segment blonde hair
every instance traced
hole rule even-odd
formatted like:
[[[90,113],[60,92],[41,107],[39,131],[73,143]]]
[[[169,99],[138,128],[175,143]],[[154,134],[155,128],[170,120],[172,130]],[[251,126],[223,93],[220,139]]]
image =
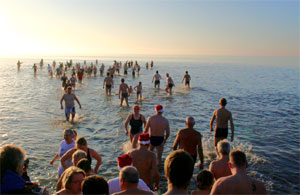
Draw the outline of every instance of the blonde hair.
[[[67,168],[64,173],[63,179],[62,180],[62,184],[63,188],[69,189],[69,186],[68,186],[72,181],[73,176],[76,174],[83,174],[83,176],[85,176],[85,172],[81,169],[77,167],[73,166],[72,166],[68,168]]]
[[[75,160],[76,160],[84,158],[87,158],[87,153],[85,151],[78,149],[73,153],[72,158],[73,163]]]

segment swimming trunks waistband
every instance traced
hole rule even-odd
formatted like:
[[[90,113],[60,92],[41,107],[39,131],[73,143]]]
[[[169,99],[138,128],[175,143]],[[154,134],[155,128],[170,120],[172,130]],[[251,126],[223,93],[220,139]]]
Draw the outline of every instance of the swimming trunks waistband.
[[[164,139],[164,137],[162,136],[150,136],[150,141],[151,145],[155,146],[159,146],[163,143]]]
[[[106,84],[106,88],[109,89],[110,89],[112,85],[110,84]]]
[[[160,84],[160,80],[155,80],[155,84]]]
[[[125,98],[129,97],[128,96],[128,93],[122,93],[122,97]]]

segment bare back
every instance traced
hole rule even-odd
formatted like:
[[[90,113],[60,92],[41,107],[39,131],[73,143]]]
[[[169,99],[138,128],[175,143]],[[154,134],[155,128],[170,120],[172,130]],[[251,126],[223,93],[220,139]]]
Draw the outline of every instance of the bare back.
[[[113,80],[111,76],[107,76],[104,80],[104,83],[107,84],[113,84]]]
[[[128,85],[125,83],[121,83],[119,86],[119,91],[122,93],[128,93],[128,89],[129,89]]]
[[[160,115],[152,115],[148,120],[149,125],[150,129],[149,132],[150,136],[164,136],[165,131],[169,129],[169,125],[168,120],[164,117]]]
[[[232,115],[231,112],[224,108],[220,108],[216,110],[215,110],[213,115],[215,116],[216,120],[216,128],[228,128],[228,121],[232,119]]]
[[[193,129],[191,129],[185,128],[187,129],[183,129],[178,132],[179,140],[179,148],[184,150],[192,155],[197,155],[197,148],[198,144],[201,144],[201,134]]]
[[[228,162],[228,158],[227,160],[225,159],[219,159],[221,160],[216,160],[211,162],[209,169],[213,174],[215,179],[216,180],[220,178],[221,177],[223,177],[228,176],[232,174],[229,167]]]
[[[152,183],[152,172],[157,169],[156,164],[156,157],[154,153],[148,150],[142,149],[136,149],[128,153],[133,159],[133,166],[136,167],[139,173],[140,177],[146,184],[151,185]]]

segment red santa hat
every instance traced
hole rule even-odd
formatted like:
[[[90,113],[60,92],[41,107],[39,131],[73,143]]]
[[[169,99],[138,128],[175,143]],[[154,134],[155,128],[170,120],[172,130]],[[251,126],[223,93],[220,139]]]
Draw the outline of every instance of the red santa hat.
[[[158,104],[155,108],[156,111],[159,112],[164,112],[163,107],[162,105]]]
[[[138,142],[141,144],[145,145],[150,144],[150,138],[149,133],[143,133],[139,135]]]
[[[133,161],[132,157],[127,154],[125,154],[118,157],[118,168],[120,169],[126,166],[132,166],[132,161]]]

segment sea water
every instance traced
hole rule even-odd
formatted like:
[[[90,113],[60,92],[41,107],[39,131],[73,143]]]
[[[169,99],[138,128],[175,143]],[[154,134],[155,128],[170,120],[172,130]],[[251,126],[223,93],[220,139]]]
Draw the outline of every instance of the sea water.
[[[243,63],[226,63],[221,61],[182,60],[175,58],[162,59],[154,61],[154,70],[148,70],[144,67],[146,62],[152,60],[144,58],[138,61],[142,68],[139,76],[132,78],[130,69],[124,81],[134,87],[141,81],[143,86],[143,100],[137,102],[141,107],[141,112],[146,118],[154,114],[154,106],[162,103],[165,111],[163,115],[169,120],[171,133],[169,138],[164,148],[163,159],[172,151],[172,145],[178,130],[185,127],[184,121],[187,116],[193,116],[196,121],[195,129],[202,134],[205,164],[205,168],[209,168],[209,163],[216,158],[213,143],[213,133],[209,129],[209,124],[213,111],[218,108],[218,100],[224,96],[228,102],[227,108],[232,112],[235,128],[235,136],[230,148],[245,150],[249,164],[248,174],[264,183],[269,193],[288,193],[299,194],[299,166],[299,112],[299,64],[267,65],[257,62],[251,64]],[[64,111],[60,109],[60,100],[63,94],[61,87],[61,80],[48,76],[47,65],[54,61],[63,63],[72,58],[44,58],[44,68],[39,68],[35,76],[32,67],[34,63],[39,63],[40,58],[28,58],[20,59],[23,63],[19,72],[16,63],[18,59],[0,59],[0,140],[1,146],[8,143],[17,145],[24,148],[30,160],[29,173],[31,180],[38,181],[41,185],[47,187],[52,194],[55,189],[58,161],[52,167],[49,163],[58,150],[60,141],[63,139],[62,132],[64,128],[75,128],[80,136],[84,136],[88,141],[89,147],[95,149],[101,156],[103,160],[98,173],[108,179],[118,177],[117,157],[130,149],[128,142],[129,138],[124,133],[123,123],[128,115],[132,112],[132,108],[120,107],[117,92],[121,76],[114,76],[115,83],[112,96],[106,96],[102,87],[104,77],[100,77],[98,64],[98,72],[96,77],[84,78],[82,84],[77,84],[75,93],[82,105],[81,111],[76,104],[76,111],[79,117],[74,124],[65,121]],[[164,90],[153,89],[152,77],[157,69],[162,76],[161,88],[165,88],[166,82],[165,73],[169,73],[175,82],[174,95],[168,96]],[[73,57],[73,63],[87,61],[88,65],[98,59],[99,63],[104,63],[107,69],[116,60],[124,62],[132,58],[102,57],[93,58],[83,57]],[[191,74],[191,88],[187,89],[183,87],[182,79],[186,70]],[[166,180],[164,176],[163,167],[160,167],[161,181],[160,193],[164,193],[167,188]],[[129,104],[133,106],[136,102],[134,93],[129,99]],[[194,175],[198,173],[199,169],[195,168]]]

